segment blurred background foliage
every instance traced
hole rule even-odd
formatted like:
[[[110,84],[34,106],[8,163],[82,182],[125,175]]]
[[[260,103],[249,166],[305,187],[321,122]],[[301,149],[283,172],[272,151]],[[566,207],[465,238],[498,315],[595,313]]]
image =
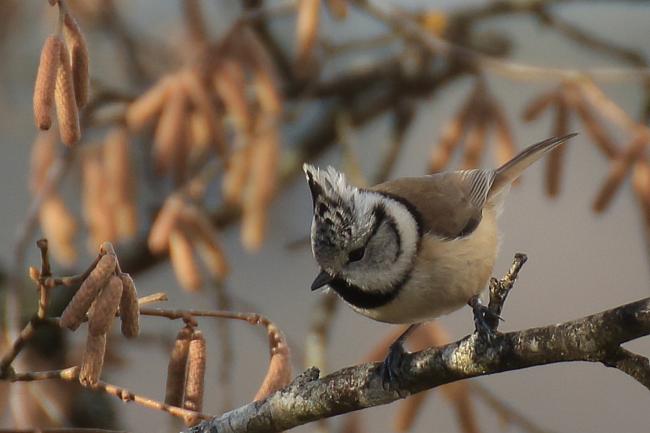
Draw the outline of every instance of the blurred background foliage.
[[[505,235],[497,270],[506,270],[514,251],[525,251],[532,258],[504,314],[508,330],[565,320],[647,296],[650,266],[650,169],[646,147],[650,136],[650,72],[647,68],[649,7],[645,2],[550,1],[392,1],[301,0],[297,1],[169,0],[156,2],[108,0],[26,1],[6,0],[0,3],[0,123],[3,134],[2,231],[3,343],[6,347],[37,306],[37,295],[27,277],[27,265],[39,263],[34,240],[45,235],[50,241],[54,275],[71,275],[87,268],[104,240],[114,242],[122,269],[134,276],[140,295],[167,292],[170,308],[252,311],[273,319],[286,333],[295,371],[315,364],[326,372],[367,359],[379,359],[392,328],[356,317],[332,296],[309,294],[308,286],[316,269],[307,244],[311,208],[300,169],[303,160],[339,166],[357,186],[450,168],[499,165],[522,147],[547,137],[577,130],[581,137],[557,151],[524,178],[512,194],[501,222]],[[461,383],[441,389],[451,406],[423,393],[403,403],[300,428],[304,430],[385,431],[611,431],[644,432],[649,396],[637,384],[597,366],[572,365],[547,367]],[[180,428],[166,413],[121,404],[112,395],[90,392],[74,383],[0,383],[0,426],[25,428],[71,426],[142,431]],[[229,321],[198,319],[208,346],[204,412],[214,415],[252,400],[267,370],[268,352],[262,332]],[[37,132],[32,119],[32,97],[42,44],[50,34],[61,34],[72,55],[75,41],[62,18],[67,14],[78,22],[90,59],[89,102],[47,131]],[[109,341],[105,363],[107,380],[162,401],[166,364],[179,324],[148,316],[135,343],[115,335]],[[78,364],[84,346],[81,336],[42,325],[13,366],[22,371],[48,370]],[[468,311],[461,311],[425,329],[413,348],[463,337],[473,329]],[[74,290],[58,288],[53,292],[48,315],[59,316]],[[636,351],[649,355],[648,338],[633,343]]]

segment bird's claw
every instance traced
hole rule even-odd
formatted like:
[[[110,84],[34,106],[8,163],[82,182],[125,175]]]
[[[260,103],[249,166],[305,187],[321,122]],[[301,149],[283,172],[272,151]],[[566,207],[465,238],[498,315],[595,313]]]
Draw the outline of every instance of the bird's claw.
[[[404,356],[406,353],[401,341],[392,344],[387,355],[382,364],[380,372],[382,380],[382,387],[389,392],[391,389],[395,389],[399,387],[399,381],[400,369]]]
[[[496,334],[496,328],[493,324],[499,321],[503,321],[503,318],[486,306],[481,303],[479,297],[470,298],[469,304],[472,308],[474,317],[475,331],[479,336],[485,337],[488,341],[492,341]]]

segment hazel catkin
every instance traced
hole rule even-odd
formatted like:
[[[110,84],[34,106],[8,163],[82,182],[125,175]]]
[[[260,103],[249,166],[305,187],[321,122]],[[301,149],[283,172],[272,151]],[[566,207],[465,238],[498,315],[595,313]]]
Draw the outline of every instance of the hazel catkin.
[[[107,338],[106,334],[94,335],[89,333],[87,339],[86,345],[83,356],[79,378],[80,383],[85,386],[92,386],[96,385],[102,372]]]
[[[253,400],[259,401],[267,397],[274,392],[286,386],[290,383],[292,375],[290,352],[286,339],[280,329],[273,323],[267,324],[267,332],[269,341],[270,357],[270,363],[265,377]]]
[[[76,330],[79,326],[84,318],[86,313],[97,296],[98,292],[104,287],[110,278],[111,274],[115,271],[117,260],[115,256],[110,254],[105,254],[98,262],[93,270],[81,285],[64,311],[61,316],[60,323],[60,327],[66,327],[72,330]]]
[[[72,146],[79,140],[81,136],[79,120],[79,112],[77,106],[72,71],[68,52],[62,44],[60,51],[60,57],[57,72],[55,91],[55,101],[61,141],[68,146]]]
[[[204,384],[206,361],[206,343],[201,331],[195,330],[192,335],[189,345],[189,351],[187,361],[186,380],[183,401],[183,408],[198,412],[202,411],[204,388]]]
[[[159,254],[167,250],[169,245],[169,238],[172,231],[176,226],[181,210],[183,209],[184,203],[178,194],[174,194],[168,198],[156,218],[148,236],[148,245],[151,252],[155,254]]]
[[[35,84],[33,99],[33,105],[36,127],[42,130],[48,130],[51,126],[52,122],[51,115],[57,78],[57,72],[60,59],[60,55],[63,45],[61,38],[55,35],[51,35],[46,40],[42,49]]]
[[[320,0],[303,0],[299,3],[296,30],[297,49],[296,58],[296,69],[298,73],[305,73],[310,60],[313,48],[316,42],[320,16]]]
[[[183,400],[183,392],[185,387],[187,359],[188,359],[190,341],[192,334],[192,328],[188,327],[184,327],[177,334],[168,364],[166,386],[165,403],[174,406],[180,407]]]
[[[120,302],[120,307],[121,329],[123,335],[128,338],[136,337],[139,333],[139,308],[136,288],[132,278],[129,274],[122,273],[120,276],[123,286],[122,296]]]
[[[162,79],[150,89],[129,105],[125,114],[127,127],[133,131],[138,131],[143,128],[146,124],[159,114],[167,100],[173,81],[171,77],[167,77]]]
[[[122,296],[123,287],[122,280],[114,274],[98,295],[90,314],[88,328],[90,335],[96,335],[105,334],[109,331],[116,314],[119,303]]]
[[[169,236],[169,251],[172,264],[176,277],[183,289],[192,292],[200,290],[203,284],[200,270],[194,253],[194,249],[191,241],[186,232],[181,229],[174,229]]]
[[[66,14],[64,20],[65,33],[70,43],[71,68],[73,80],[76,105],[80,109],[86,105],[89,99],[89,56],[86,42],[82,32],[76,21],[70,14]]]

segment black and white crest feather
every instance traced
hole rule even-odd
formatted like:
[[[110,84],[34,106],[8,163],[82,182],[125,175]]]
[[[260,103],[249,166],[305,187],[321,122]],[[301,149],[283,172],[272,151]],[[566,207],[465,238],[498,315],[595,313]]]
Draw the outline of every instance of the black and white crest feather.
[[[359,205],[357,189],[347,184],[345,176],[330,166],[325,171],[304,163],[304,169],[312,196],[314,216],[314,220],[312,228],[312,247],[317,248],[326,248],[330,247],[347,248],[353,235],[353,231],[358,225],[355,217],[359,212],[363,213],[364,209],[356,209]]]

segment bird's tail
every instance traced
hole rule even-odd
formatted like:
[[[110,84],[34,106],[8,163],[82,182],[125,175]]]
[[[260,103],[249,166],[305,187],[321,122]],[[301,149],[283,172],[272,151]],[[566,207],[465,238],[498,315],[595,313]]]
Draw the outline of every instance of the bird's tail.
[[[505,189],[510,186],[512,182],[518,178],[525,169],[540,158],[547,152],[552,150],[559,145],[577,135],[577,133],[572,133],[559,137],[553,137],[532,145],[528,147],[512,159],[503,165],[495,171],[494,179],[490,188],[487,199],[488,202],[491,202]]]

